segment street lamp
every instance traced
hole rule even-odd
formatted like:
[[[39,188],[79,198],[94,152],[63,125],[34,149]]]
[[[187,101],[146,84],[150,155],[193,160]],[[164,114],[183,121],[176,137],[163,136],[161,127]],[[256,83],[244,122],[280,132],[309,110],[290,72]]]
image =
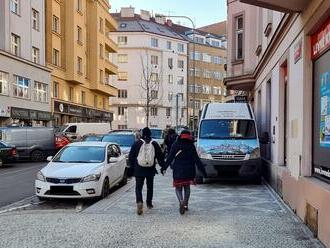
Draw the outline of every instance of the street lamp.
[[[193,82],[192,81],[193,89],[193,115],[192,130],[195,135],[196,126],[195,128],[195,107],[196,95],[195,75],[195,31],[196,27],[195,24],[191,18],[187,16],[177,15],[155,15],[155,17],[159,17],[174,18],[183,18],[188,20],[191,22],[193,29],[192,28],[193,34],[192,38],[193,42]],[[190,57],[188,52],[188,61]],[[189,102],[187,102],[188,108],[189,106]],[[189,49],[189,44],[188,47]],[[189,72],[188,75],[189,77]]]

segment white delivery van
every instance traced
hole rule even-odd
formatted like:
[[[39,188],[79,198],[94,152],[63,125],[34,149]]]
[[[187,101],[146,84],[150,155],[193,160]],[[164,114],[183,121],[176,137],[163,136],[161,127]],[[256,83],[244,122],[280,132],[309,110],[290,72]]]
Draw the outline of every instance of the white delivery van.
[[[59,132],[65,134],[71,141],[75,141],[80,140],[82,136],[89,134],[105,134],[111,131],[110,123],[67,123],[59,129]]]
[[[246,103],[211,103],[206,105],[203,109],[200,122],[197,143],[197,150],[206,170],[208,178],[215,178],[222,179],[226,178],[233,179],[243,179],[252,180],[259,183],[261,179],[261,169],[260,146],[253,112],[251,106]],[[203,183],[203,177],[198,173],[196,179],[198,183]]]

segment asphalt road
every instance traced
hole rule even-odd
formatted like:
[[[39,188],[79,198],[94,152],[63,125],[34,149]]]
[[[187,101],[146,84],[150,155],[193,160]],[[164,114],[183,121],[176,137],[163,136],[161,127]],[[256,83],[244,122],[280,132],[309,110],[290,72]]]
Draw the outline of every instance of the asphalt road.
[[[13,203],[24,199],[30,197],[34,196],[34,182],[36,173],[44,166],[46,165],[46,162],[41,163],[29,162],[20,162],[13,164],[9,164],[4,167],[0,167],[0,208]]]

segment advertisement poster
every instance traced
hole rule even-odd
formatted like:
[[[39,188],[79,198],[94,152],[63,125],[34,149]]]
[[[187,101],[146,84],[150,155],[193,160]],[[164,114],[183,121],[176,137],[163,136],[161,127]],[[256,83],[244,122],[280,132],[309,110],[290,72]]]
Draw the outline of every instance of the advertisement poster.
[[[320,146],[323,147],[329,147],[330,149],[330,71],[327,72],[321,75],[320,96],[321,101],[320,106]]]

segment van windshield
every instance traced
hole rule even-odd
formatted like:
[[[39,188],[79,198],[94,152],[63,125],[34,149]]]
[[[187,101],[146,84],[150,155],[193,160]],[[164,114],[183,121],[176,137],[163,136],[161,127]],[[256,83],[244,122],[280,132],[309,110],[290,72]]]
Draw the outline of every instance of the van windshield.
[[[58,130],[58,132],[64,132],[64,130],[69,126],[67,125],[62,125],[64,126],[60,126]]]
[[[200,133],[200,138],[207,139],[256,139],[256,134],[255,125],[254,121],[250,120],[205,120],[201,122]]]

